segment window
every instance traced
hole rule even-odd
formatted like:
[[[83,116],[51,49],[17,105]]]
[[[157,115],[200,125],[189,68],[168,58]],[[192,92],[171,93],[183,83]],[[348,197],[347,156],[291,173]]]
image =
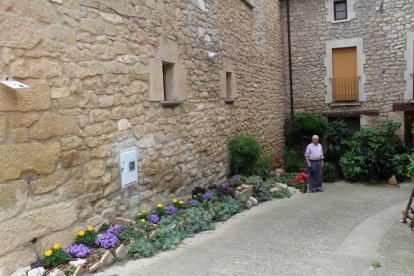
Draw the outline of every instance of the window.
[[[163,62],[162,68],[163,74],[163,87],[164,101],[171,101],[175,100],[174,94],[174,64],[172,63]]]
[[[230,72],[226,72],[226,95],[227,99],[233,99],[232,90],[232,73]]]
[[[348,16],[347,15],[347,1],[338,1],[334,2],[334,19],[337,20],[346,20]]]

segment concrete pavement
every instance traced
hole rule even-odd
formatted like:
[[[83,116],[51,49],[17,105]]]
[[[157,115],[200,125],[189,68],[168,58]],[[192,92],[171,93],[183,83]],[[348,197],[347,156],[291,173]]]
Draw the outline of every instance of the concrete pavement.
[[[394,187],[387,185],[373,185],[338,183],[324,185],[325,193],[297,194],[292,198],[267,202],[250,210],[237,215],[225,223],[219,223],[216,230],[197,234],[194,238],[186,239],[176,250],[162,253],[152,258],[130,261],[124,264],[118,264],[96,275],[259,275],[399,275],[413,275],[414,233],[405,225],[400,224],[401,211],[408,199],[409,193],[413,185],[409,183]],[[375,271],[370,271],[370,266],[377,258],[383,266]]]

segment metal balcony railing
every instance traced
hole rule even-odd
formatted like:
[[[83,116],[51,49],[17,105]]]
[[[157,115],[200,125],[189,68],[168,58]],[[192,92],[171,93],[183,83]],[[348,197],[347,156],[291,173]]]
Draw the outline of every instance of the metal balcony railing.
[[[358,99],[359,78],[357,77],[343,77],[339,78],[332,78],[333,100],[334,103],[347,102],[356,102],[360,99]]]

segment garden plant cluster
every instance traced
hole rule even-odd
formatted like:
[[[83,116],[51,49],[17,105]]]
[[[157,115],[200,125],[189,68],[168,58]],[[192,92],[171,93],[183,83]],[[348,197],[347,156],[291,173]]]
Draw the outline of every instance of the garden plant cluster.
[[[247,135],[239,135],[230,142],[230,166],[234,175],[218,185],[212,185],[205,187],[195,187],[188,199],[173,199],[167,204],[158,203],[153,210],[142,210],[128,223],[122,224],[102,225],[97,231],[92,225],[80,230],[75,235],[74,244],[65,249],[59,244],[55,244],[44,252],[44,256],[32,264],[31,268],[44,267],[51,270],[57,267],[67,275],[72,275],[75,267],[67,265],[70,260],[85,259],[84,269],[88,269],[101,258],[104,253],[109,250],[116,256],[115,249],[122,245],[125,249],[126,258],[139,258],[150,257],[161,251],[174,249],[184,238],[192,236],[196,233],[215,228],[214,222],[226,221],[234,215],[259,203],[277,198],[286,198],[292,195],[288,185],[299,188],[306,184],[306,176],[303,172],[296,175],[276,173],[274,169],[283,165],[283,161],[278,158],[274,159],[261,157],[261,148],[255,138]],[[251,154],[253,148],[254,154]],[[259,171],[260,175],[256,175]]]
[[[340,177],[351,182],[360,181],[367,181],[371,183],[377,183],[382,180],[386,180],[394,175],[399,183],[409,177],[413,176],[414,170],[414,156],[411,148],[405,145],[395,133],[400,128],[401,124],[387,121],[379,123],[377,128],[365,127],[353,132],[343,119],[338,119],[328,122],[324,116],[308,113],[299,113],[286,120],[285,135],[287,150],[283,153],[284,166],[286,173],[294,173],[306,167],[303,156],[306,145],[310,143],[310,138],[315,134],[319,135],[324,151],[325,162],[322,172],[324,182],[331,182]]]

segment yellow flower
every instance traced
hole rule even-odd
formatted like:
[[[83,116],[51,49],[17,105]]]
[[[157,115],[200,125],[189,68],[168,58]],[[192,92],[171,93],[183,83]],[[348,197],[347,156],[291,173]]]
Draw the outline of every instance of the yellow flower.
[[[173,199],[172,201],[173,203],[177,203],[179,201],[177,199]]]
[[[89,231],[93,231],[94,229],[94,227],[92,226],[88,226],[87,229]]]
[[[56,250],[60,248],[61,248],[60,244],[56,243],[53,245],[53,248]]]
[[[145,219],[141,219],[141,222],[146,222],[146,220]]]
[[[85,234],[86,233],[82,230],[78,232],[78,236],[84,236]]]
[[[156,207],[159,208],[163,208],[163,204],[159,203],[159,205],[158,203]]]
[[[179,204],[183,205],[181,204],[184,204],[184,201],[180,200],[179,203]]]
[[[47,257],[51,256],[53,252],[51,251],[53,250],[48,249],[50,250],[46,250],[44,254],[46,257]]]
[[[144,214],[149,213],[147,212],[149,211],[145,210],[141,212],[143,213],[141,214]]]

